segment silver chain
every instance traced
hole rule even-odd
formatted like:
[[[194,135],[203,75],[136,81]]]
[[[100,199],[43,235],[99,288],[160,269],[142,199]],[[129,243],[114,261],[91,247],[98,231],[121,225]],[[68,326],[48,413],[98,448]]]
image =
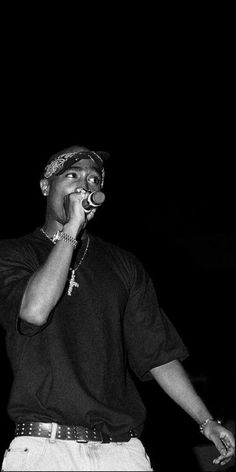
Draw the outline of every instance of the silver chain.
[[[71,275],[69,283],[69,287],[67,293],[70,297],[72,293],[74,287],[79,288],[79,283],[75,282],[75,274],[78,269],[81,265],[86,256],[89,247],[90,241],[90,239],[88,235],[87,242],[87,243],[83,254],[78,264],[74,269],[70,268],[69,270],[72,272]],[[40,229],[45,236],[51,241],[54,243],[52,244],[56,244],[56,241],[53,241],[53,236],[51,239],[50,237],[43,228],[40,228]]]
[[[79,283],[77,282],[75,282],[75,274],[78,269],[81,265],[87,253],[89,247],[90,241],[90,239],[88,235],[86,247],[82,256],[78,264],[74,269],[71,268],[68,270],[72,271],[71,276],[69,283],[69,287],[67,293],[70,297],[72,293],[74,287],[79,288]]]
[[[82,256],[78,264],[74,269],[71,268],[68,270],[76,272],[78,268],[79,268],[83,261],[87,253],[89,247],[90,241],[89,235],[87,238],[87,242],[86,247]]]
[[[53,244],[56,244],[56,241],[53,240],[54,236],[54,234],[52,238],[47,234],[43,227],[41,227],[40,230],[52,243],[53,241]]]

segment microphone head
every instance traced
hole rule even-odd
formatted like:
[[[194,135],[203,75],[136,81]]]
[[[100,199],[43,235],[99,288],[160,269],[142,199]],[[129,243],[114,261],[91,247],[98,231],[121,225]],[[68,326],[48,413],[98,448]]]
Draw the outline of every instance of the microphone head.
[[[105,198],[105,194],[102,192],[100,191],[96,191],[92,193],[90,197],[91,197],[92,202],[97,205],[101,205],[104,202]]]

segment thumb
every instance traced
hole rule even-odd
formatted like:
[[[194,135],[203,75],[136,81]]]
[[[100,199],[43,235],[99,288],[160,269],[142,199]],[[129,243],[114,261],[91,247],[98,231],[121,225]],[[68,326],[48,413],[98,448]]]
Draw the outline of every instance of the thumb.
[[[223,440],[216,434],[212,434],[210,438],[209,439],[213,442],[215,446],[222,456],[225,456],[227,453],[227,448]]]

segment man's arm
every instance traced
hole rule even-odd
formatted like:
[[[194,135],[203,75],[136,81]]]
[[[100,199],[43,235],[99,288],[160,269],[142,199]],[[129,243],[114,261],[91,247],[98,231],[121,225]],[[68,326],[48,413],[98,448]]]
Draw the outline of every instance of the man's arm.
[[[61,296],[64,289],[67,278],[74,247],[61,239],[52,249],[45,263],[31,276],[25,290],[20,309],[19,317],[26,321],[39,326],[45,323],[51,311],[55,306]],[[77,228],[67,225],[68,228],[64,227],[65,232],[75,238],[77,234]]]
[[[175,360],[173,361],[158,367],[151,369],[151,373],[157,382],[168,395],[187,413],[200,425],[205,422],[206,419],[213,417],[195,390],[187,374],[182,365],[179,361]],[[204,435],[213,442],[220,453],[220,456],[214,460],[214,463],[223,465],[230,460],[233,455],[234,455],[235,445],[233,434],[215,421],[209,421],[204,428]]]
[[[20,318],[28,322],[39,326],[44,324],[47,320],[50,313],[57,303],[63,292],[66,282],[74,248],[64,240],[60,240],[52,249],[46,261],[30,278],[24,293],[19,314]],[[86,226],[87,222],[91,220],[95,215],[96,209],[92,210],[86,215],[82,206],[83,192],[75,192],[70,194],[70,207],[69,220],[62,228],[65,233],[76,239],[81,232]]]

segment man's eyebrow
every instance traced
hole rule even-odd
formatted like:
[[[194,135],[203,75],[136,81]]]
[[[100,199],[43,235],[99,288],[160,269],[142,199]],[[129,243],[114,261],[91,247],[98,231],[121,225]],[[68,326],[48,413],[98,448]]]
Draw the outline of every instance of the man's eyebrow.
[[[79,171],[84,170],[84,167],[80,166],[72,166],[68,168],[62,173],[65,173],[69,171],[73,171],[77,170]],[[101,173],[99,169],[95,166],[90,166],[90,169],[94,171],[100,175],[101,175]]]

